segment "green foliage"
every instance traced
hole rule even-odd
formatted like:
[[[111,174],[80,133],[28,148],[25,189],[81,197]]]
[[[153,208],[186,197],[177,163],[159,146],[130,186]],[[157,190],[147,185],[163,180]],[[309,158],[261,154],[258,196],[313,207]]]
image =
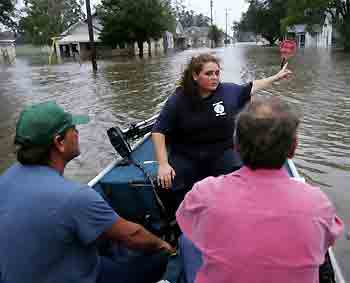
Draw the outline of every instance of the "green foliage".
[[[14,28],[15,26],[15,22],[13,21],[14,11],[15,13],[15,8],[14,4],[12,0],[1,0],[0,5],[0,24],[10,28]]]
[[[27,41],[35,45],[51,44],[51,38],[57,36],[74,24],[84,19],[84,14],[82,10],[83,1],[69,0],[27,0],[25,3],[24,13],[27,15],[20,20],[20,31],[25,34]]]
[[[237,32],[251,32],[262,35],[266,39],[270,42],[271,46],[279,38],[282,36],[281,31],[281,20],[286,16],[287,6],[285,0],[249,0],[249,6],[247,12],[242,14],[241,22],[237,23],[234,23],[233,29]]]
[[[217,46],[219,42],[222,38],[224,33],[215,25],[214,25],[210,27],[208,35],[208,38],[214,42],[216,46]]]
[[[174,30],[175,26],[175,19],[173,15],[173,11],[170,5],[169,1],[153,0],[139,0],[135,1],[125,0],[103,0],[101,5],[99,5],[97,10],[98,16],[101,20],[103,27],[101,34],[101,38],[104,43],[112,47],[123,46],[124,44],[137,42],[140,48],[144,42],[148,42],[151,38],[156,39],[160,39],[166,30]],[[141,56],[144,54],[142,49],[140,55]]]
[[[341,36],[341,41],[346,51],[350,51],[350,0],[331,0],[333,1],[325,0],[288,0],[288,15],[283,21],[283,28],[296,24],[305,24],[308,26],[308,30],[312,32],[313,25],[318,24],[322,24],[324,19],[327,14],[331,16],[332,22]]]
[[[197,14],[192,10],[189,11],[184,9],[178,15],[179,22],[181,23],[184,28],[187,28],[192,26],[205,27],[209,27],[210,25],[210,18],[200,13],[201,14]]]
[[[180,22],[184,28],[187,28],[192,26],[205,27],[209,27],[211,22],[210,18],[200,13],[198,15],[195,11],[191,10],[187,10],[186,6],[184,4],[184,0],[176,0],[170,1],[168,2],[172,2],[172,6],[173,12],[176,18],[176,20]]]

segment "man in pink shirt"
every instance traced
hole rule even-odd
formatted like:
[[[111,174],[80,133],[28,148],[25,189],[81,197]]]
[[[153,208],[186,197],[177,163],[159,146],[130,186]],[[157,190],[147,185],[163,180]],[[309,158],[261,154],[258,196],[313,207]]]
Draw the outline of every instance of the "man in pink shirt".
[[[276,98],[255,99],[238,117],[236,132],[236,146],[245,165],[240,170],[225,176],[207,178],[195,184],[193,188],[186,196],[177,212],[177,221],[186,238],[198,249],[201,255],[201,265],[195,277],[196,283],[232,283],[236,282],[253,283],[319,283],[319,266],[323,263],[327,250],[334,242],[343,229],[343,223],[337,216],[334,208],[326,196],[320,189],[290,178],[283,167],[287,159],[293,157],[297,144],[297,128],[300,120],[287,104]]]

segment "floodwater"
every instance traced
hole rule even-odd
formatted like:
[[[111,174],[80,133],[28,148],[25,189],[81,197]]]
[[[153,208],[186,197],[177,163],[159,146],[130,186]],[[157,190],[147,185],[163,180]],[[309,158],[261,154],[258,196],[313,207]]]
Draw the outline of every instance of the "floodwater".
[[[13,141],[15,122],[21,109],[31,103],[49,100],[55,100],[67,110],[90,115],[92,122],[80,128],[81,156],[71,162],[66,170],[66,176],[86,183],[117,156],[109,142],[105,131],[111,126],[118,125],[125,127],[159,112],[165,100],[173,91],[185,64],[191,56],[208,50],[188,50],[183,52],[160,57],[140,59],[136,58],[107,61],[99,61],[99,72],[94,75],[88,62],[81,64],[72,61],[59,65],[47,66],[45,57],[18,58],[13,66],[0,66],[0,172],[6,169],[15,160]],[[279,96],[296,107],[302,117],[299,136],[300,140],[295,163],[308,182],[320,186],[334,202],[340,215],[346,220],[350,220],[350,60],[350,56],[338,51],[305,49],[299,50],[297,56],[291,60],[289,67],[294,71],[294,77],[288,81],[277,83],[262,94]],[[225,48],[211,50],[222,59],[223,74],[222,81],[241,83],[275,74],[279,69],[279,54],[277,49],[243,45],[238,45]],[[342,236],[336,247],[336,255],[346,279],[350,280],[350,242]]]

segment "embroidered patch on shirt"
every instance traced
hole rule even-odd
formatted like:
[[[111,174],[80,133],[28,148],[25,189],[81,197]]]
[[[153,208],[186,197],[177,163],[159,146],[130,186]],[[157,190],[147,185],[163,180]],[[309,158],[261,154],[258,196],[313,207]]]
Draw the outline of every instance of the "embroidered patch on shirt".
[[[215,111],[217,118],[218,116],[222,116],[226,115],[225,108],[223,104],[223,101],[219,101],[219,102],[213,104],[214,109],[214,113]]]

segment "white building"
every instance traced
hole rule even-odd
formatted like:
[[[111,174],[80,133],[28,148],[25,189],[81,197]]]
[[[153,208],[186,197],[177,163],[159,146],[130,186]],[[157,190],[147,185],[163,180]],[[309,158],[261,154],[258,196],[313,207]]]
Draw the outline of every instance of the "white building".
[[[1,33],[0,31],[0,63],[5,63],[10,64],[15,61],[16,55],[15,44],[15,40],[12,34],[7,32]]]
[[[87,22],[84,20],[73,25],[65,31],[58,37],[53,39],[56,53],[58,58],[65,57],[73,57],[78,54],[83,59],[89,57],[91,50],[89,41],[90,42]],[[98,17],[93,16],[93,24],[94,40],[97,46],[101,43],[100,34],[102,27],[97,18]]]
[[[295,25],[288,28],[288,34],[294,36],[297,42],[299,48],[311,48],[309,47],[326,48],[331,47],[335,36],[335,32],[332,24],[330,15],[327,15],[324,20],[323,24],[319,25],[313,25],[311,33],[307,28],[307,25],[301,24]]]
[[[91,52],[87,20],[79,22],[72,26],[64,32],[57,38],[53,38],[56,53],[59,58],[64,57],[74,57],[78,54],[82,60],[89,58]],[[98,56],[107,57],[115,56],[136,55],[139,53],[138,47],[136,43],[126,47],[127,48],[118,48],[114,49],[104,46],[100,38],[100,34],[103,28],[98,18],[94,14],[93,19],[93,25],[94,39],[97,49]],[[174,49],[174,39],[172,33],[166,31],[162,39],[156,40],[151,40],[151,48],[152,54],[158,54],[163,53],[170,49]],[[144,46],[144,54],[148,55],[148,45],[145,41]]]

